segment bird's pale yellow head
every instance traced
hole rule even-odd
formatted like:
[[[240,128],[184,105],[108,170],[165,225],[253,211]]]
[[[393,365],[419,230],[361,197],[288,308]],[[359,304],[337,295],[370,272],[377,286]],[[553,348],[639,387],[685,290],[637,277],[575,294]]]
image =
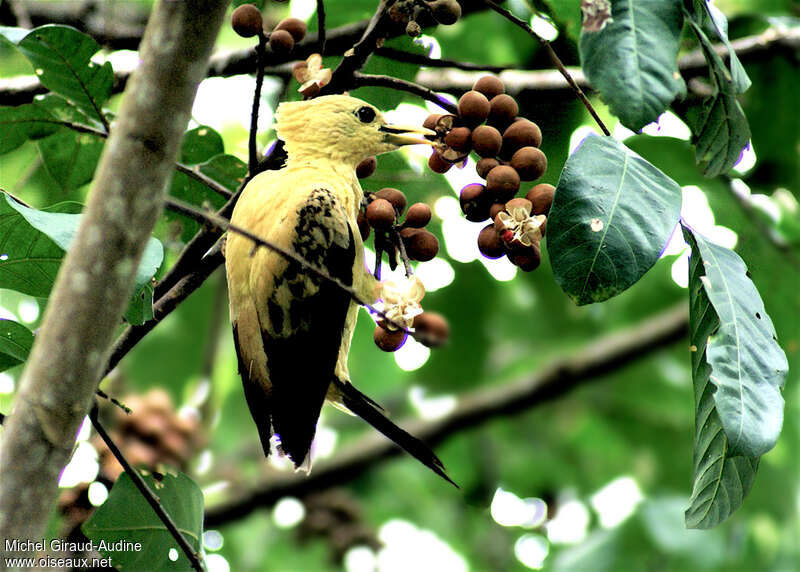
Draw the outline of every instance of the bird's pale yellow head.
[[[305,158],[312,160],[323,158],[346,163],[354,166],[367,157],[392,151],[404,145],[430,143],[422,137],[435,133],[422,127],[393,125],[388,124],[383,115],[373,106],[359,99],[342,95],[328,95],[301,102],[284,102],[279,105],[276,114],[276,126],[278,137],[283,140],[290,160]]]

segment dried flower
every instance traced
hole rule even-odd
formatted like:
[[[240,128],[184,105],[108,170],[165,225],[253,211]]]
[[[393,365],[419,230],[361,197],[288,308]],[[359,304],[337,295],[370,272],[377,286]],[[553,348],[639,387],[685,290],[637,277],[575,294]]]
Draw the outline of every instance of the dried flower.
[[[386,280],[380,284],[380,297],[384,303],[384,312],[388,320],[404,326],[408,329],[412,327],[414,318],[423,312],[420,303],[425,294],[425,290],[421,281],[415,275],[398,281]],[[389,330],[396,330],[397,327],[388,322],[385,327]]]
[[[537,215],[531,216],[531,210],[528,205],[508,207],[497,215],[502,229],[500,234],[506,242],[518,241],[525,246],[529,246],[540,241],[542,237],[541,227],[547,218],[543,215]],[[506,231],[510,232],[510,236]]]
[[[305,62],[305,66],[300,63],[294,67],[293,74],[296,80],[301,84],[298,91],[305,96],[312,96],[319,92],[319,90],[330,82],[332,75],[331,68],[322,68],[322,55],[314,53],[310,55]]]

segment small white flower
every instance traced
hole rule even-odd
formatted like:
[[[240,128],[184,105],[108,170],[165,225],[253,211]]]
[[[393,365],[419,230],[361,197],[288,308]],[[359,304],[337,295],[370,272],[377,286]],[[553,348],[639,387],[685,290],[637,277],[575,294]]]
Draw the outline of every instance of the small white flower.
[[[425,294],[425,290],[421,281],[415,275],[398,281],[386,280],[380,284],[380,297],[384,303],[384,312],[389,320],[398,324],[404,325],[407,329],[411,328],[415,317],[423,312],[420,303]],[[388,322],[385,327],[390,330],[398,329]]]
[[[517,240],[525,246],[530,246],[535,242],[539,242],[542,237],[541,227],[547,218],[543,215],[537,215],[531,216],[530,211],[522,207],[513,207],[497,214],[505,230],[510,230],[513,234],[512,238],[506,242],[510,242]]]

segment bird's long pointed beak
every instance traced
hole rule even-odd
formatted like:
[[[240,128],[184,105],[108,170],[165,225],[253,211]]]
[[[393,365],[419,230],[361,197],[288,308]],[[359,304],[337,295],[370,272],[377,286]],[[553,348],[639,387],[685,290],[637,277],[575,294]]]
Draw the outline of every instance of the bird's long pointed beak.
[[[398,146],[420,144],[432,145],[432,142],[422,137],[427,136],[436,136],[435,132],[429,129],[420,126],[402,125],[384,125],[378,129],[385,133],[384,139],[389,143]]]

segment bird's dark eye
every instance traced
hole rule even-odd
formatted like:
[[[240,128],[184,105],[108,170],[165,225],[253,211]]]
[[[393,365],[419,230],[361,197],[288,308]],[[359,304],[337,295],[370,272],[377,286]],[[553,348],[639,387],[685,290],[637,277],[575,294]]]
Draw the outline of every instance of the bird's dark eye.
[[[362,106],[356,111],[356,115],[362,123],[369,123],[373,121],[376,115],[375,109],[367,106]]]

